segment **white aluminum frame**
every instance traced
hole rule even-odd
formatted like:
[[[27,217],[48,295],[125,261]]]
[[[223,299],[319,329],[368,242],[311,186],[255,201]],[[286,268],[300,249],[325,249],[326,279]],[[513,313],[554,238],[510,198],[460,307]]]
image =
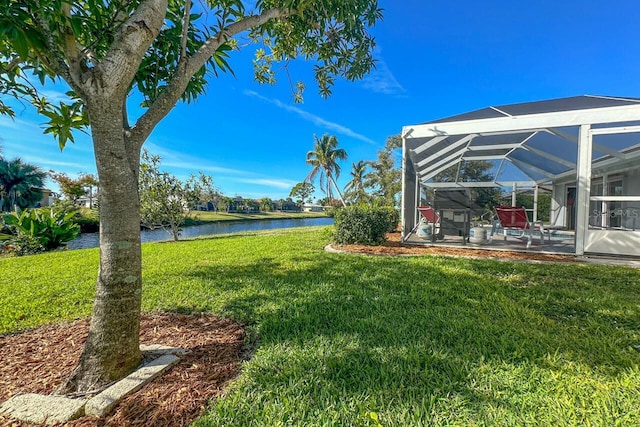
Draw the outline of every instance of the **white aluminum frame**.
[[[640,132],[640,126],[629,126],[593,128],[596,124],[610,124],[640,121],[640,103],[628,105],[563,111],[535,114],[511,115],[492,107],[505,116],[501,117],[443,122],[404,126],[402,130],[403,140],[419,139],[422,143],[412,150],[412,154],[420,154],[451,136],[455,141],[440,152],[443,154],[436,158],[428,157],[414,164],[417,184],[436,188],[456,186],[463,187],[490,187],[525,186],[534,187],[539,184],[551,182],[563,177],[576,176],[576,213],[575,254],[581,256],[589,252],[603,252],[629,254],[629,246],[637,249],[632,255],[640,256],[640,235],[623,237],[617,230],[589,230],[589,201],[614,201],[610,196],[590,196],[593,149],[610,157],[597,162],[598,167],[628,162],[636,158],[640,159],[640,153],[628,153],[628,147],[622,152],[593,142],[593,136],[598,135]],[[467,160],[502,160],[493,182],[477,183],[459,182],[453,183],[433,183],[428,181],[442,171],[465,159],[465,154],[470,151],[477,152],[500,149],[509,149],[507,154],[492,156],[488,155],[470,156]],[[544,131],[577,144],[577,159],[575,163],[543,150],[524,144],[537,133]],[[522,160],[509,158],[510,154],[519,147],[552,162],[573,169],[556,175],[549,171],[533,166]],[[545,177],[541,179],[519,182],[497,181],[505,161],[509,161],[528,175],[524,167]],[[519,143],[472,145],[474,138],[481,136],[526,133],[533,133]],[[557,128],[579,127],[578,138]],[[640,201],[640,197],[632,196],[614,197],[615,201]],[[604,246],[598,243],[599,239],[608,242]],[[619,246],[613,237],[621,239]]]

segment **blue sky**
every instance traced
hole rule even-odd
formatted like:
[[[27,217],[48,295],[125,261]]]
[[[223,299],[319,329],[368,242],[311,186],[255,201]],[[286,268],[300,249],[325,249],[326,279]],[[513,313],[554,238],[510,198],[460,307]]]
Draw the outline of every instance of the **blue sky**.
[[[304,156],[313,146],[313,136],[327,133],[337,136],[340,146],[348,151],[349,159],[343,162],[339,185],[343,187],[348,181],[352,163],[362,160],[374,160],[388,136],[398,134],[404,125],[420,123],[489,106],[587,94],[640,97],[640,2],[629,0],[599,1],[579,0],[517,2],[504,0],[472,1],[380,0],[385,17],[372,31],[377,41],[377,70],[360,82],[337,81],[330,99],[321,99],[313,82],[311,64],[296,62],[288,67],[291,79],[304,81],[307,86],[304,103],[295,105],[286,73],[280,72],[275,86],[259,85],[253,81],[250,52],[234,53],[230,60],[236,77],[228,74],[212,79],[206,94],[190,105],[179,104],[156,129],[144,147],[162,157],[162,168],[183,178],[200,171],[212,176],[222,192],[229,196],[286,198],[294,184],[303,180],[310,170]],[[0,140],[7,158],[19,156],[26,161],[74,176],[81,172],[95,172],[91,140],[82,134],[61,153],[52,137],[42,134],[40,123],[44,121],[26,107],[18,108],[16,120],[0,117]],[[50,88],[53,97],[58,88]]]

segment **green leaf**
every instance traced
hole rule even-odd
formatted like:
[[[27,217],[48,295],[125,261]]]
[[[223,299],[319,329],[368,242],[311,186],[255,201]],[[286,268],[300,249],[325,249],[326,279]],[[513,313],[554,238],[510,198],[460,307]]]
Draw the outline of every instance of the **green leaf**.
[[[14,48],[22,60],[27,59],[29,54],[29,43],[24,33],[15,29],[12,33],[12,39],[11,41]]]

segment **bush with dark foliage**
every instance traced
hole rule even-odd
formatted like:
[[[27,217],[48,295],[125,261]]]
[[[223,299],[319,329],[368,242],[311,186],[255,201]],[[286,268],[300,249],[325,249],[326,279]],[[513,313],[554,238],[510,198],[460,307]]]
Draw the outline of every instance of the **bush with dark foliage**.
[[[349,206],[341,209],[337,209],[335,213],[335,223],[334,242],[340,244],[354,244],[377,245],[386,241],[386,233],[392,231],[396,230],[398,222],[398,213],[393,207],[376,207],[360,205],[358,206]]]

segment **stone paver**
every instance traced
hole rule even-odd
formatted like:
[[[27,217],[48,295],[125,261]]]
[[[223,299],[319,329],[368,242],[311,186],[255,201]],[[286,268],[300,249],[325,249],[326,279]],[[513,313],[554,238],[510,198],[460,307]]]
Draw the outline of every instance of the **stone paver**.
[[[125,396],[138,390],[145,384],[160,374],[179,361],[177,356],[170,354],[166,354],[158,358],[143,366],[128,376],[109,387],[91,399],[86,403],[85,410],[85,414],[99,417],[107,413]]]
[[[149,345],[141,344],[140,346],[140,350],[145,353],[160,356],[164,354],[173,354],[177,356],[182,356],[191,352],[187,349],[183,349],[159,344],[153,344]]]
[[[32,423],[43,424],[53,424],[60,423],[76,419],[84,415],[84,409],[87,399],[73,399],[62,396],[50,395],[43,395],[30,393],[28,394],[16,395],[4,402],[0,407],[0,413],[18,419]]]
[[[124,397],[138,390],[144,385],[161,374],[179,361],[179,356],[190,352],[187,350],[156,344],[147,346],[141,344],[141,351],[146,352],[158,357],[138,369],[125,378],[112,385],[91,399],[73,399],[63,396],[51,395],[27,394],[17,395],[12,397],[0,405],[0,414],[31,423],[42,424],[51,424],[62,423],[76,419],[84,415],[101,416],[106,414]]]

